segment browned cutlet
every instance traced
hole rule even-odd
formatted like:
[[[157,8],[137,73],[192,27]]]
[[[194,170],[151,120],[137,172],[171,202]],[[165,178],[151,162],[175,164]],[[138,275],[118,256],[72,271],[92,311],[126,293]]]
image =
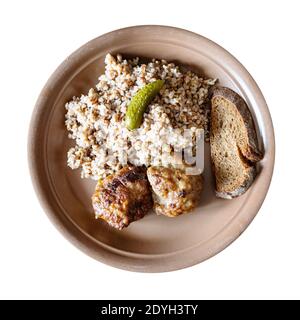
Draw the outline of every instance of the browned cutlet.
[[[157,214],[162,214],[170,217],[174,217],[192,210],[198,205],[200,196],[203,186],[203,180],[201,175],[186,175],[184,171],[180,169],[176,169],[161,167],[150,167],[147,171],[148,178],[153,191],[154,208]]]
[[[128,166],[118,171],[117,173],[109,176],[105,179],[98,182],[95,192],[92,197],[93,208],[94,208],[96,218],[100,218],[106,221],[111,226],[117,229],[122,229],[127,226],[132,222],[141,219],[152,207],[152,199],[150,186],[146,174],[146,169],[143,167]]]

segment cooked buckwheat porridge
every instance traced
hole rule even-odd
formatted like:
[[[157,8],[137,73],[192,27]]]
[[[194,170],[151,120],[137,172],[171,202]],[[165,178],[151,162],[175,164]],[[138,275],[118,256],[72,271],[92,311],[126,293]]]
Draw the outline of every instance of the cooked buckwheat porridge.
[[[145,64],[139,63],[139,57],[128,61],[119,54],[115,57],[107,53],[105,60],[105,73],[99,77],[99,81],[95,88],[91,88],[86,96],[76,97],[66,104],[66,126],[69,132],[69,137],[77,143],[68,151],[67,160],[68,164],[72,169],[81,168],[81,176],[86,178],[101,179],[118,171],[127,163],[138,166],[156,166],[167,162],[171,167],[177,160],[171,155],[174,148],[185,148],[195,143],[183,135],[185,128],[196,133],[198,129],[203,129],[207,134],[208,128],[208,115],[207,101],[209,88],[215,84],[216,79],[207,79],[190,71],[183,70],[178,66],[163,60],[154,59],[150,62]],[[159,79],[164,80],[164,85],[160,92],[149,105],[143,116],[143,120],[141,126],[135,130],[127,130],[125,123],[125,117],[127,106],[137,91],[146,85]]]

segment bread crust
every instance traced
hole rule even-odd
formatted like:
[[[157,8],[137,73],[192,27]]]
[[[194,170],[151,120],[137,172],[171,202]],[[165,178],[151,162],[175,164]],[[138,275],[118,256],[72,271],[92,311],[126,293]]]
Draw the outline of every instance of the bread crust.
[[[248,135],[248,145],[246,150],[241,149],[242,155],[250,161],[255,162],[260,161],[263,157],[263,153],[259,149],[256,131],[255,128],[252,116],[248,107],[246,103],[242,97],[232,90],[226,87],[218,87],[220,86],[214,88],[212,95],[212,105],[214,98],[218,97],[218,96],[232,103],[236,107],[242,118],[246,127]]]

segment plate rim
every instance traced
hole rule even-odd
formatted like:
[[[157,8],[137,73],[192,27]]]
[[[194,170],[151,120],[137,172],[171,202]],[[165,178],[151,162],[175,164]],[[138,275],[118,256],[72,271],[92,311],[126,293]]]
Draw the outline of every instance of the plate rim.
[[[246,69],[234,56],[221,46],[209,39],[194,32],[179,28],[170,26],[158,25],[138,25],[119,29],[103,34],[89,41],[76,50],[59,65],[49,78],[40,93],[33,110],[30,122],[27,143],[27,152],[29,169],[33,186],[42,208],[56,228],[76,247],[93,258],[106,264],[111,266],[130,271],[145,272],[165,272],[178,270],[198,264],[217,254],[228,246],[241,235],[257,214],[267,194],[272,178],[275,161],[275,138],[273,125],[270,113],[266,102],[261,91],[255,81]],[[256,203],[240,218],[243,208],[241,208],[235,218],[240,217],[238,222],[239,228],[233,225],[227,224],[225,238],[224,231],[219,232],[215,237],[222,238],[211,248],[207,247],[206,254],[202,253],[201,257],[195,256],[194,259],[181,259],[169,260],[160,258],[160,263],[154,263],[159,257],[155,257],[147,258],[148,255],[138,254],[132,254],[128,255],[118,253],[117,250],[113,250],[96,241],[87,234],[82,232],[73,222],[62,215],[57,213],[58,207],[53,202],[55,196],[47,193],[45,189],[45,177],[42,175],[43,171],[42,161],[36,161],[42,158],[37,142],[39,138],[37,134],[40,126],[39,121],[42,116],[42,112],[53,83],[63,76],[64,71],[71,68],[78,55],[81,55],[86,48],[101,40],[105,37],[113,36],[114,34],[142,29],[154,28],[158,30],[163,29],[166,31],[179,33],[203,41],[211,46],[230,61],[239,72],[247,81],[247,88],[252,94],[256,96],[257,104],[262,115],[262,120],[265,124],[268,143],[268,166],[264,169],[266,183],[257,190]],[[99,243],[101,246],[101,252],[99,252]]]

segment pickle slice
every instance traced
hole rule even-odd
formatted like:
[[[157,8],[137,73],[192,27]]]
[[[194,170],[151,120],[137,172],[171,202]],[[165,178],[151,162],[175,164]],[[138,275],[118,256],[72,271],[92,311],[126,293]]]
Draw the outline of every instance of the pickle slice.
[[[164,80],[157,80],[148,84],[139,90],[134,96],[131,100],[128,106],[126,113],[125,120],[126,126],[130,131],[137,128],[142,124],[143,115],[147,107],[150,103],[155,97],[161,89],[164,84]]]

